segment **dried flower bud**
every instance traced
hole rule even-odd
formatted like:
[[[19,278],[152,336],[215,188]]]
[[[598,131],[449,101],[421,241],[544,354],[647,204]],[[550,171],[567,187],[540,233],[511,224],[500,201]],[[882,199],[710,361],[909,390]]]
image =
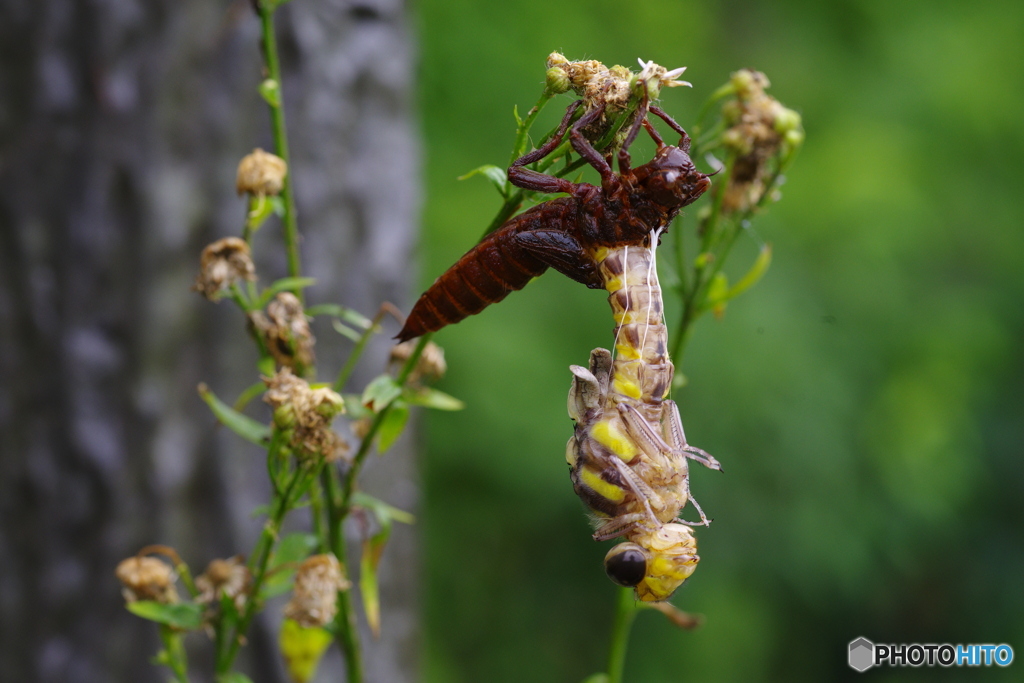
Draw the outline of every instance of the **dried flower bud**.
[[[285,616],[308,628],[325,626],[333,620],[337,611],[337,592],[350,589],[351,585],[345,576],[343,566],[333,554],[321,554],[309,557],[301,564],[296,573],[293,596],[285,608]]]
[[[442,378],[447,370],[443,348],[432,342],[428,342],[408,378],[409,384],[416,384],[424,377],[434,380]],[[389,366],[396,372],[409,358],[413,352],[418,342],[413,340],[394,345],[390,354]]]
[[[242,239],[235,237],[226,237],[210,244],[202,251],[200,262],[200,272],[192,289],[200,292],[209,300],[216,300],[221,292],[239,280],[255,280],[255,267],[251,259],[249,245]]]
[[[142,557],[134,556],[121,561],[117,567],[115,574],[123,586],[122,593],[126,601],[151,600],[166,604],[177,603],[179,599],[175,586],[176,574],[169,564],[157,558],[148,556]]]
[[[196,599],[197,602],[208,604],[219,602],[222,597],[226,596],[233,600],[237,608],[241,610],[244,605],[252,578],[251,573],[240,555],[226,560],[218,559],[211,561],[204,573],[197,577],[195,583],[200,592]]]
[[[348,445],[331,427],[332,420],[345,410],[342,397],[327,387],[312,389],[306,381],[295,376],[288,367],[280,369],[272,378],[263,378],[268,388],[263,399],[273,408],[275,423],[279,428],[290,430],[290,444],[300,459],[322,456],[327,462],[333,462],[345,456],[349,450]]]
[[[284,159],[256,148],[252,153],[244,157],[239,164],[237,172],[236,185],[238,194],[249,193],[256,196],[278,195],[283,188],[284,179],[287,174],[287,164]]]
[[[546,75],[546,89],[555,94],[559,94],[567,92],[571,84],[569,77],[564,70],[556,67],[552,67],[547,70]]]
[[[731,75],[730,87],[735,94],[735,99],[725,103],[722,109],[724,119],[730,127],[723,132],[719,141],[736,155],[728,185],[724,190],[722,213],[744,212],[753,208],[763,195],[772,169],[777,167],[779,159],[787,156],[802,143],[803,135],[800,114],[785,107],[764,91],[770,84],[764,73],[748,70],[740,70]]]
[[[279,366],[291,367],[300,375],[313,364],[315,339],[311,331],[302,304],[298,298],[290,292],[282,292],[268,304],[266,314],[261,311],[250,312],[250,319],[257,333],[263,338],[267,348]]]

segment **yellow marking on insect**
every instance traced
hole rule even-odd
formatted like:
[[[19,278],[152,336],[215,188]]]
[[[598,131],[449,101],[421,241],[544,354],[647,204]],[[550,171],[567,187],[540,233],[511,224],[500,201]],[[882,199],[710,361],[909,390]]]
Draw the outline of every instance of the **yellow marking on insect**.
[[[639,450],[635,443],[625,434],[621,430],[618,425],[610,420],[599,420],[591,429],[590,435],[599,443],[606,447],[623,460],[629,462],[639,454]]]
[[[610,251],[608,247],[599,246],[592,249],[592,253],[594,260],[598,263],[603,262],[607,257]]]
[[[640,355],[639,350],[634,346],[626,342],[622,342],[616,345],[616,350],[619,360],[640,360]]]
[[[641,388],[637,382],[626,380],[621,377],[616,377],[612,383],[613,388],[616,392],[625,396],[639,400],[641,397]]]
[[[622,276],[607,276],[605,279],[605,290],[613,294],[623,288]]]
[[[604,498],[614,503],[619,503],[623,501],[627,492],[620,487],[610,483],[601,478],[597,472],[595,472],[585,467],[580,470],[580,481],[588,488]]]

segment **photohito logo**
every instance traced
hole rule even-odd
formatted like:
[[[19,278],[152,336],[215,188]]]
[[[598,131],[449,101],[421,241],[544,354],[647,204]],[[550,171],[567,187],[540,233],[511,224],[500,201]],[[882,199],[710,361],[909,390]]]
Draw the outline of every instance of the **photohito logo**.
[[[862,636],[849,643],[848,658],[849,666],[860,673],[874,666],[957,666],[1008,666],[1013,662],[1014,654],[1013,648],[1006,644],[894,644],[875,644]]]

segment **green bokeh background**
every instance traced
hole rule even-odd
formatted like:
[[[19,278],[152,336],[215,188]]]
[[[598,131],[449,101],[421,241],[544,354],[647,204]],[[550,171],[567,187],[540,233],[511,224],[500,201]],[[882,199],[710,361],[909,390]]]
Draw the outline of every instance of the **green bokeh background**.
[[[726,472],[694,471],[693,489],[715,524],[699,531],[701,567],[673,600],[681,608],[707,615],[706,625],[694,634],[677,631],[655,612],[639,615],[627,661],[627,681],[832,680],[856,676],[846,665],[846,643],[861,635],[878,642],[1009,643],[1024,655],[1024,490],[1022,388],[1024,384],[1024,224],[1021,207],[1024,169],[1024,5],[1019,2],[610,2],[424,0],[417,5],[422,51],[421,88],[427,196],[421,283],[425,286],[476,241],[498,207],[499,197],[482,177],[459,182],[456,177],[483,163],[506,164],[514,133],[513,104],[523,112],[538,98],[549,51],[635,67],[638,56],[672,68],[686,64],[694,88],[665,91],[662,105],[686,127],[705,98],[739,67],[762,69],[772,80],[771,94],[802,113],[808,138],[776,203],[729,260],[734,277],[751,260],[760,240],[773,243],[775,259],[763,282],[730,305],[724,320],[700,319],[682,367],[690,385],[677,393],[690,441],[717,455]],[[562,453],[572,428],[564,407],[572,363],[585,363],[591,347],[610,345],[611,320],[603,295],[549,273],[499,305],[438,334],[451,368],[439,387],[467,401],[466,411],[425,416],[426,681],[578,681],[604,667],[615,593],[600,564],[608,545],[591,542],[584,513],[570,486]],[[959,680],[977,671],[892,669],[870,673],[878,679]],[[537,130],[546,130],[570,99],[555,100]],[[982,676],[1011,680],[1024,662]],[[668,300],[670,322],[679,310]]]

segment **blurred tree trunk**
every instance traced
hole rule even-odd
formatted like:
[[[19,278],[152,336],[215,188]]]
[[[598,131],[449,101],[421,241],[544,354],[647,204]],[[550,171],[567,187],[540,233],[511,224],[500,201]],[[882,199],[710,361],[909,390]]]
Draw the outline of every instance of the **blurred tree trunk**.
[[[202,246],[216,238],[239,233],[246,206],[233,190],[236,162],[254,147],[271,148],[268,113],[255,91],[260,78],[259,26],[248,2],[196,0],[0,0],[0,257],[0,681],[159,681],[167,675],[147,661],[157,650],[156,628],[126,613],[112,572],[118,561],[152,542],[175,546],[197,574],[212,559],[250,550],[261,525],[249,512],[268,497],[260,452],[218,430],[194,391],[200,380],[226,398],[255,381],[255,356],[240,314],[227,302],[215,307],[189,291]],[[409,259],[418,207],[418,150],[411,123],[413,53],[404,3],[397,0],[295,0],[277,12],[305,273],[317,278],[310,301],[338,301],[372,315],[384,299],[403,304],[410,286]],[[416,565],[412,530],[396,528],[382,566],[383,638],[367,645],[368,679],[394,681],[414,679]],[[417,494],[407,442],[368,470],[364,487],[397,506],[412,509]],[[267,619],[254,630],[242,666],[257,682],[282,680],[275,645],[279,606],[272,603]],[[255,250],[262,283],[284,274],[279,228],[272,221],[256,236]],[[323,380],[335,372],[351,345],[328,328],[318,330],[318,354]],[[389,345],[378,339],[353,387],[382,370]],[[210,657],[202,637],[190,636],[197,675]],[[331,655],[321,680],[340,680],[338,655]]]

